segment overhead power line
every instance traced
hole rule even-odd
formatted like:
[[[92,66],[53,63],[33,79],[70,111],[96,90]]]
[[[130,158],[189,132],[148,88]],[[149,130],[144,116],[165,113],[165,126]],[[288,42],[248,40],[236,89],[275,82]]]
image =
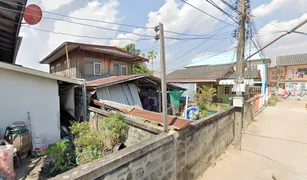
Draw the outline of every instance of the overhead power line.
[[[183,2],[186,4],[187,4],[192,7],[205,14],[219,21],[234,27],[235,27],[237,26],[233,25],[232,24],[218,18],[208,13],[193,5],[184,0],[180,0]]]
[[[154,36],[147,35],[143,34],[136,33],[123,30],[119,30],[115,29],[107,28],[99,26],[87,24],[78,22],[70,21],[63,19],[47,17],[42,17],[45,19],[47,19],[59,21],[66,22],[79,25],[90,27],[96,28],[109,31],[119,32],[132,34],[145,37],[149,37],[153,38]],[[38,17],[38,16],[33,14],[27,13],[20,11],[8,8],[2,7],[0,7],[0,9],[4,9],[5,10],[19,13],[24,14],[28,14]]]
[[[97,22],[101,23],[117,25],[129,27],[138,28],[150,29],[154,29],[154,27],[147,27],[134,25],[119,23],[106,21],[98,20],[87,18],[83,18],[70,16],[63,14],[53,12],[42,10],[42,12],[55,15],[69,18],[79,20],[86,21]],[[0,0],[0,2],[4,2],[8,4],[24,7],[25,9],[25,6],[17,3],[11,2],[4,0]],[[38,9],[31,8],[29,9],[36,10]]]
[[[211,37],[212,38],[219,32],[223,29],[227,27],[229,25],[227,25],[225,26],[219,30],[209,38],[207,39],[202,42],[185,53],[180,56],[174,60],[167,63],[167,65],[176,61],[182,58],[196,49],[205,43],[209,40],[210,40]],[[159,70],[158,68],[157,70]]]
[[[42,10],[42,12],[49,14],[55,15],[72,19],[83,21],[95,22],[107,24],[117,25],[136,28],[150,29],[154,29],[154,27],[149,27],[133,25],[121,23],[104,21],[100,20],[93,19],[87,18],[75,17],[63,14],[46,11]],[[83,25],[91,27],[99,28],[103,28],[103,27],[98,26],[94,26],[87,24],[80,23],[66,20],[56,18],[46,17],[44,16],[43,18],[52,20],[56,20],[63,21],[76,24]],[[200,35],[190,34],[177,32],[165,30],[165,32],[179,35],[190,36],[202,36]],[[20,4],[11,2],[4,0],[0,0],[0,2],[4,2],[9,4],[25,7],[25,6]],[[133,34],[143,36],[150,37],[147,35],[136,33],[126,31],[118,30],[120,32]],[[30,13],[26,13],[19,11],[19,13],[29,14]],[[9,9],[10,8],[4,8],[3,6],[3,9],[9,10]],[[105,30],[109,30],[109,28],[105,28],[103,29]],[[30,9],[36,10],[38,9],[31,8]],[[34,16],[38,16],[33,14],[32,14]],[[14,12],[17,12],[17,10],[14,11]],[[10,9],[11,11],[12,10],[13,11],[13,9]]]
[[[96,37],[83,35],[71,34],[72,33],[57,32],[53,31],[39,28],[29,27],[31,26],[22,25],[23,27],[36,30],[39,31],[46,32],[59,35],[64,35],[68,36],[84,38],[93,39],[110,40],[126,40],[137,41],[148,40],[152,40],[152,38],[143,38],[139,39],[125,38],[119,38],[103,37]]]
[[[231,16],[230,14],[226,12],[221,8],[214,2],[211,0],[206,0],[207,2],[222,12],[235,22],[238,24],[238,22],[237,22],[235,17]]]
[[[230,4],[226,1],[224,0],[220,0],[220,1],[230,8],[232,10],[238,14],[240,14],[240,13],[234,6]]]

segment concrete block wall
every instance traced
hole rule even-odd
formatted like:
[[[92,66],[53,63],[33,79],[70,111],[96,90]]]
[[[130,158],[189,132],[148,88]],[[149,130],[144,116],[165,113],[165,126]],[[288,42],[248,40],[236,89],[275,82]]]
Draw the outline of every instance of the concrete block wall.
[[[194,122],[187,128],[184,131],[178,132],[177,143],[177,160],[176,164],[177,174],[177,179],[179,180],[194,179],[205,171],[210,165],[214,165],[217,157],[221,155],[234,139],[234,131],[235,113],[234,108],[230,108],[232,109],[226,111],[207,118],[202,119],[198,121]]]
[[[80,166],[70,171],[64,173],[52,179],[59,180],[72,180],[70,179],[87,180],[95,179],[104,180],[149,180],[153,179],[158,180],[168,180],[176,178],[176,171],[175,154],[176,150],[174,136],[171,134],[164,134],[164,133],[154,137],[149,140],[129,148],[127,148],[90,163]]]
[[[125,122],[129,125],[128,136],[124,144],[128,147],[132,146],[139,143],[147,140],[163,132],[162,128],[149,123],[127,117],[124,118]],[[90,114],[89,121],[91,125],[92,129],[96,130],[100,129],[98,128],[99,124],[98,121],[103,119],[111,114],[110,112],[99,109],[98,108],[90,107],[89,110]]]
[[[128,148],[129,147],[131,146],[147,140],[157,135],[155,133],[141,128],[137,126],[130,125],[129,128],[128,132],[128,136],[125,142],[125,144]]]
[[[113,153],[93,162],[80,166],[72,170],[55,177],[54,179],[82,179],[125,180],[149,180],[153,179],[162,180],[176,179],[181,180],[191,180],[195,179],[207,169],[210,165],[214,165],[216,160],[233,141],[234,137],[235,117],[235,108],[231,108],[221,113],[193,122],[186,128],[180,131],[174,132],[167,134],[163,133],[152,137],[139,143],[117,152]]]

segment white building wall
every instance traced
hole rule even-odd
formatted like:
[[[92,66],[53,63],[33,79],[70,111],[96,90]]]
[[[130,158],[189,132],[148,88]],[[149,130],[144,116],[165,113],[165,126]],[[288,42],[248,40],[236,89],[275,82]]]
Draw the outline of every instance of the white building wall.
[[[56,80],[49,79],[45,78],[4,69],[0,69],[0,131],[3,136],[5,129],[15,121],[25,121],[28,125],[28,112],[30,112],[32,132],[37,133],[43,136],[43,143],[48,144],[53,143],[60,139],[60,112],[58,90],[58,85]]]
[[[194,98],[196,91],[196,87],[197,87],[196,83],[171,83],[173,84],[180,87],[187,89],[182,95],[183,96],[189,95],[187,96],[191,99],[195,99]]]

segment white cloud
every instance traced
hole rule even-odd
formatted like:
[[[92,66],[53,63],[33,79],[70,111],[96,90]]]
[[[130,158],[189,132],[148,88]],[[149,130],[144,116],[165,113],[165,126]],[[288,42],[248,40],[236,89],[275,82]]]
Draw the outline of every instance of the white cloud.
[[[57,9],[62,6],[65,5],[72,3],[75,0],[41,0],[41,5],[43,9],[44,10],[48,11],[52,11]]]
[[[190,6],[187,4],[182,4],[178,3],[174,0],[167,0],[165,4],[156,12],[150,12],[148,15],[148,21],[147,26],[152,27],[156,26],[160,22],[164,24],[165,29],[172,31],[181,32],[185,31],[191,27],[203,21],[209,17],[203,13]],[[187,2],[193,5],[210,14],[215,15],[220,11],[213,7],[205,1],[201,0],[189,0]],[[202,33],[208,32],[208,31],[212,30],[215,25],[217,21],[213,21],[213,22],[207,25],[206,28],[202,29]],[[224,7],[220,1],[215,1],[220,7]],[[152,29],[147,32],[150,34],[154,33]]]
[[[265,51],[266,55],[272,58],[273,62],[274,61],[276,56],[278,56],[288,54],[302,53],[306,53],[307,36],[298,34],[296,33],[292,33],[282,38],[278,41],[272,45],[268,47]],[[307,19],[307,13],[298,18],[288,21],[273,21],[266,25],[258,31],[258,34],[269,34],[266,32],[271,31],[276,31],[276,27],[271,24],[273,24],[279,27],[283,27],[285,29],[289,30],[291,29],[303,21]],[[259,39],[262,46],[267,44],[269,43],[276,38],[281,35],[280,33],[278,34],[273,34],[265,36],[261,36],[257,39]],[[307,25],[305,25],[296,31],[298,31],[307,32]]]
[[[114,22],[118,22],[117,13],[118,15],[117,7],[119,6],[119,2],[116,0],[110,0],[104,3],[104,4],[96,0],[91,2],[90,2],[83,8],[81,8],[70,13],[69,16],[86,18],[103,21]],[[56,21],[54,27],[54,32],[62,32],[79,35],[85,36],[98,37],[104,38],[105,37],[109,37],[111,38],[116,36],[115,32],[98,28],[75,24],[69,23],[70,22]],[[49,41],[49,46],[52,50],[65,41],[81,42],[85,43],[96,44],[107,44],[108,42],[107,40],[99,39],[94,39],[78,37],[68,36],[55,34],[51,34]],[[103,24],[98,22],[78,21],[80,20],[70,19],[70,21],[82,23],[105,28],[117,30],[119,25],[109,24]]]
[[[299,12],[297,11],[305,12],[305,10],[307,7],[307,5],[306,0],[273,0],[269,3],[263,4],[259,6],[252,11],[253,13],[256,17],[265,16],[269,15],[280,9],[283,9],[283,12],[287,11],[290,12],[294,12],[292,11]]]
[[[116,46],[122,47],[130,43],[134,43],[135,41],[133,40],[138,40],[142,38],[142,36],[136,34],[147,34],[146,33],[143,28],[138,28],[133,30],[133,33],[122,34],[118,34],[117,37],[118,38],[126,38],[129,40],[111,40],[110,44]],[[135,34],[133,34],[134,32]]]

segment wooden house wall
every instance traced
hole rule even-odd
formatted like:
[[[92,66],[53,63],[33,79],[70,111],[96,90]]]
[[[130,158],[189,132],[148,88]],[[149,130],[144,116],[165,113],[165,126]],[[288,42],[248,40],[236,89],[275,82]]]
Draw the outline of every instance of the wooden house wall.
[[[59,71],[54,72],[54,74],[58,74],[59,75],[68,77],[86,79],[90,79],[115,75],[113,69],[114,65],[117,64],[123,65],[127,66],[127,75],[132,74],[132,63],[131,59],[120,58],[110,55],[102,53],[86,51],[84,50],[77,49],[72,51],[69,53],[70,64],[70,68],[69,69],[64,65],[64,61],[66,61],[66,55],[64,55],[57,60],[51,63],[50,64],[50,74],[52,65],[56,71],[56,64],[61,63],[61,70]],[[101,72],[102,70],[102,75],[86,75],[85,70],[85,64],[86,58],[91,58],[100,59],[101,61],[102,67]]]

